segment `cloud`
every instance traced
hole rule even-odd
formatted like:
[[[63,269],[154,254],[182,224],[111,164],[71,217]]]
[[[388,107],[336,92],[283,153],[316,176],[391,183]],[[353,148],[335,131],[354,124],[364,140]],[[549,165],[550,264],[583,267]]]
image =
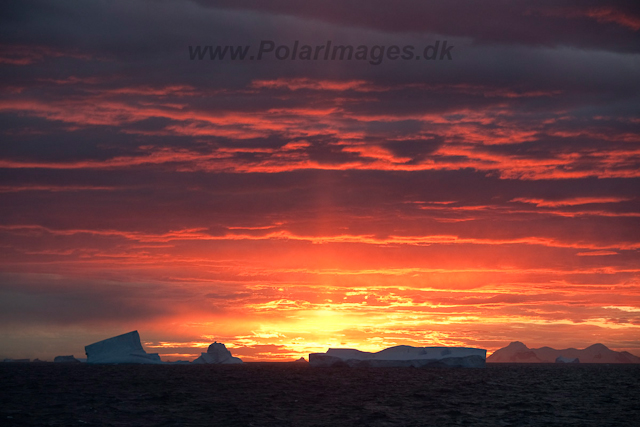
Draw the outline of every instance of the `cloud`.
[[[8,344],[26,353],[33,338],[62,333],[66,344],[95,340],[129,329],[145,328],[151,343],[176,356],[197,354],[206,342],[220,338],[248,359],[289,359],[331,346],[351,346],[374,350],[393,344],[479,345],[494,349],[518,338],[531,346],[551,345],[549,334],[580,347],[608,339],[621,348],[637,348],[637,308],[640,141],[638,134],[638,15],[635,3],[582,1],[503,2],[413,1],[268,2],[120,1],[105,3],[38,0],[30,2],[5,1],[0,7],[0,89],[0,291]],[[289,46],[294,42],[416,47],[417,52],[438,40],[454,47],[452,61],[385,60],[378,65],[356,60],[189,60],[188,46],[244,45],[256,49],[262,39]]]

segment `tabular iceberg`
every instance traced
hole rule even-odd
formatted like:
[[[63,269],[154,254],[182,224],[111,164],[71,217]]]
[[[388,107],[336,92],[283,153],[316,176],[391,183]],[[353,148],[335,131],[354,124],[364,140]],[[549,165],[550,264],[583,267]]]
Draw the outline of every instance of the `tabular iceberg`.
[[[158,364],[163,363],[157,353],[146,353],[141,344],[140,337],[138,331],[134,331],[101,341],[84,347],[87,357],[87,363],[92,364],[123,364],[127,363],[140,364]]]
[[[354,349],[330,349],[325,353],[313,353],[309,355],[309,365],[317,367],[341,366],[360,367],[478,367],[484,367],[486,359],[486,350],[475,348],[451,347],[415,347],[402,345],[388,348],[376,353],[365,352]]]
[[[209,346],[206,353],[201,353],[201,356],[194,360],[192,363],[197,364],[234,364],[243,363],[241,359],[233,356],[223,343],[215,342]]]

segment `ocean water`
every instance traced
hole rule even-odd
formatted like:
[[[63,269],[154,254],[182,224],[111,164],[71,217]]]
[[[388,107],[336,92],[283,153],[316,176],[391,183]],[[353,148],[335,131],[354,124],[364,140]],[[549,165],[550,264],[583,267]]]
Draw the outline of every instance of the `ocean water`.
[[[52,364],[0,364],[0,425],[15,426],[384,426],[542,426],[561,425],[590,426],[640,426],[640,365],[487,365],[485,369],[441,368],[314,368],[298,363],[249,363],[242,365],[99,366]]]

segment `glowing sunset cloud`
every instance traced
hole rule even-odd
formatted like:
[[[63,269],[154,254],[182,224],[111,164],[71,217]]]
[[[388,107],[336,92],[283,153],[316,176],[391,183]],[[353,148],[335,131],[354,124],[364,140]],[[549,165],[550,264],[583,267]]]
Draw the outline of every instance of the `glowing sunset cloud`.
[[[389,4],[361,4],[370,12],[359,16],[338,13],[342,2],[256,1],[171,1],[159,3],[135,0],[100,3],[56,2],[56,7],[1,6],[0,86],[0,254],[0,357],[51,359],[60,354],[82,355],[84,345],[134,329],[141,330],[145,347],[170,359],[193,359],[213,341],[222,342],[243,360],[291,360],[332,347],[355,347],[371,352],[396,344],[477,346],[493,351],[516,339],[532,347],[583,348],[596,342],[640,355],[640,212],[639,15],[623,1],[599,8],[568,0],[533,6],[492,1],[457,9],[454,2],[402,1],[403,17]],[[194,45],[258,46],[261,40],[377,46],[425,46],[446,40],[453,49],[453,60],[386,60],[378,65],[356,60],[190,60],[187,47]],[[75,16],[84,16],[82,25],[68,25]]]

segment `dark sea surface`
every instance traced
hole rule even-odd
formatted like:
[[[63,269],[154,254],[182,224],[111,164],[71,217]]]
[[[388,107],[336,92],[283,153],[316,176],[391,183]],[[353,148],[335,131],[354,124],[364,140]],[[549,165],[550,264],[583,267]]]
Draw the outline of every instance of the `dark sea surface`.
[[[314,368],[298,363],[247,363],[243,365],[123,365],[116,366],[72,365],[45,363],[17,364],[3,363],[0,367],[0,425],[53,426],[422,426],[476,425],[497,426],[538,426],[561,425],[590,426],[640,426],[640,365],[488,365],[483,369],[453,368]]]

